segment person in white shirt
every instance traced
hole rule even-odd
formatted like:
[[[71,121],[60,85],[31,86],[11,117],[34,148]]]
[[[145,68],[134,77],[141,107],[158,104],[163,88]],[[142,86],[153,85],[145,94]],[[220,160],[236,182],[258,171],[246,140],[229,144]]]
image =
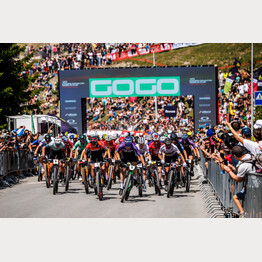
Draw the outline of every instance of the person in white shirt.
[[[240,146],[234,146],[232,149],[232,154],[239,163],[237,169],[237,174],[236,174],[232,171],[230,167],[226,166],[224,166],[224,170],[229,173],[232,179],[239,183],[243,181],[247,172],[252,171],[254,172],[252,163],[246,163],[243,161],[252,159],[250,154],[244,154],[243,148]],[[233,196],[233,200],[239,210],[240,214],[240,218],[244,218],[244,211],[242,206],[240,200],[244,200],[245,193],[244,188],[239,192]]]
[[[226,121],[227,122],[225,122],[229,129],[237,140],[246,148],[249,150],[252,155],[262,154],[262,120],[257,120],[254,126],[254,136],[257,140],[257,142],[252,141],[247,139],[245,139],[238,134],[232,127],[231,124]]]

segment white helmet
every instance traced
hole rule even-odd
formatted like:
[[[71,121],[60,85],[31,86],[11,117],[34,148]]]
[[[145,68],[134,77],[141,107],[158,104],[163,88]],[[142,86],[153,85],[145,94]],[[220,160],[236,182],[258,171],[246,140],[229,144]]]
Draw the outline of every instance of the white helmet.
[[[145,141],[144,137],[139,137],[138,140],[138,144],[144,144],[145,142]]]
[[[56,137],[54,141],[56,145],[58,145],[62,142],[61,138],[57,137],[57,139]]]

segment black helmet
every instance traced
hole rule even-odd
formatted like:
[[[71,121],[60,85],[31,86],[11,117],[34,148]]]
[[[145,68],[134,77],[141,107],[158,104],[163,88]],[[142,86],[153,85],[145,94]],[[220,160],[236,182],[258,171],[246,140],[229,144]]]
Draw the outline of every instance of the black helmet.
[[[173,140],[177,140],[178,137],[176,133],[172,133],[170,138]]]
[[[45,141],[50,141],[51,140],[51,136],[48,134],[47,133],[44,137]]]
[[[166,138],[164,142],[166,145],[170,145],[172,142],[170,138]]]

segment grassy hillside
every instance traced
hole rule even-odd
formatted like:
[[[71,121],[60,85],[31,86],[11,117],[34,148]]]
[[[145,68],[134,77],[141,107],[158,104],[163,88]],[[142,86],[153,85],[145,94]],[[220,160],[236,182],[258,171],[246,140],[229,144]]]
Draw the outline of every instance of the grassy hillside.
[[[246,63],[250,63],[251,59],[251,44],[247,43],[211,43],[197,46],[183,48],[179,49],[155,54],[155,62],[165,65],[172,66],[195,65],[216,65],[219,67],[227,65],[228,66],[232,65],[234,61],[234,57],[240,60],[242,64]],[[139,56],[133,59],[129,59],[122,61],[117,62],[113,62],[113,66],[152,66],[152,63],[147,62],[143,61],[138,61],[135,59],[144,59],[148,60],[153,61],[153,54]],[[254,63],[258,61],[262,61],[262,43],[257,43],[259,44],[254,44]],[[262,65],[262,62],[254,64],[256,67]],[[251,65],[246,65],[245,67],[249,68]]]

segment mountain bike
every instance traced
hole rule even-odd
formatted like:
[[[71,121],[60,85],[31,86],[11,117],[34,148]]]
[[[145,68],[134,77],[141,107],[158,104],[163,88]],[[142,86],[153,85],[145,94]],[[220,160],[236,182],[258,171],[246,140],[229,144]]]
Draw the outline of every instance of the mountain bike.
[[[109,162],[108,175],[108,179],[107,190],[110,190],[112,186],[112,182],[116,183],[116,164],[120,163],[122,161],[113,159],[108,159],[107,161]]]
[[[65,191],[67,192],[69,188],[69,182],[70,180],[73,176],[73,169],[75,165],[75,162],[78,161],[71,158],[69,158],[65,161],[66,167],[65,182]],[[73,167],[72,164],[72,163],[74,163]]]
[[[87,167],[89,164],[88,162],[84,161],[80,161],[80,168],[84,184],[84,186],[86,194],[89,194],[89,184],[88,171]]]
[[[46,158],[48,157],[44,157],[43,159],[44,171],[45,173],[46,187],[49,188],[51,183],[50,168],[50,164],[52,161],[53,160]]]
[[[192,160],[190,159],[186,161],[187,165],[184,169],[185,184],[186,192],[189,192],[190,188],[190,183],[191,177],[190,170],[191,162]]]
[[[55,195],[58,191],[59,175],[59,160],[57,159],[53,159],[52,177],[53,183],[53,194]]]
[[[180,174],[181,173],[177,171],[177,167],[181,165],[171,162],[170,164],[165,164],[165,166],[170,166],[170,169],[168,175],[168,181],[167,194],[167,198],[170,198],[168,197],[173,196],[174,188],[176,187],[177,189],[179,184],[181,181]]]
[[[102,175],[102,171],[101,166],[109,161],[102,161],[100,162],[94,163],[95,167],[95,183],[94,187],[95,193],[98,197],[100,201],[103,199],[103,192],[104,180],[104,176]],[[89,164],[93,164],[91,161]]]
[[[121,163],[121,166],[127,168],[126,172],[126,176],[124,184],[124,188],[123,193],[121,197],[121,202],[124,203],[126,199],[127,201],[134,184],[134,171],[136,168],[141,169],[142,169],[142,164],[140,163],[137,164],[137,166],[135,166],[130,163],[124,164],[126,163]],[[137,178],[138,177],[140,176],[142,179],[142,174],[138,174]],[[137,183],[140,184],[140,182]],[[142,191],[142,186],[141,189]]]
[[[157,195],[161,196],[161,190],[160,181],[158,173],[158,166],[161,166],[160,161],[154,161],[152,162],[151,163],[151,174],[153,174],[152,179],[153,177],[153,181],[155,188],[155,192]]]

